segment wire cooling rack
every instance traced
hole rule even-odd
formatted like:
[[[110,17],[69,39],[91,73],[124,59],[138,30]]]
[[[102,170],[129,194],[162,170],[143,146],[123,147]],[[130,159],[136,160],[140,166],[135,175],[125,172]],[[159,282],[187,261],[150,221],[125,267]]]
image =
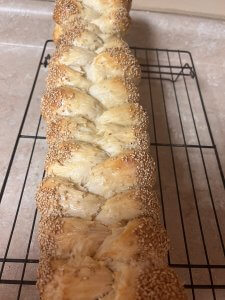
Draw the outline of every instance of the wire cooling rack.
[[[152,49],[133,47],[133,51],[141,63],[142,69],[142,84],[141,88],[143,104],[150,116],[150,130],[152,145],[152,151],[158,167],[158,188],[161,200],[162,214],[162,220],[168,232],[171,242],[171,248],[168,255],[168,262],[178,273],[186,288],[189,299],[225,299],[225,250],[224,243],[225,229],[224,206],[224,188],[225,184],[223,172],[204,104],[193,60],[190,52],[176,50]],[[36,270],[39,256],[37,238],[38,215],[35,205],[34,197],[37,185],[43,176],[43,165],[46,149],[44,124],[39,114],[40,98],[44,88],[44,81],[47,71],[47,67],[53,47],[52,40],[47,40],[44,46],[31,91],[4,179],[0,196],[0,227],[2,231],[0,238],[0,299],[38,299],[38,293],[35,287],[36,279]]]

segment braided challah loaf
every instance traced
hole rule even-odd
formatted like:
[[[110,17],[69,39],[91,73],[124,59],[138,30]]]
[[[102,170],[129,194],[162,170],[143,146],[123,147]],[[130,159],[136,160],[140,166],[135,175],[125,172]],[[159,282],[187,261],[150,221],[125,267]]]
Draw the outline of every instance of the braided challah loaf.
[[[37,192],[37,205],[41,216],[39,232],[40,252],[40,260],[38,276],[38,285],[42,300],[93,300],[102,299],[107,300],[186,299],[183,289],[179,284],[176,274],[167,267],[166,260],[168,245],[167,235],[160,223],[160,209],[156,193],[153,189],[155,181],[155,164],[149,151],[150,147],[147,116],[140,104],[138,85],[141,75],[140,67],[128,46],[120,37],[128,29],[131,0],[57,0],[53,17],[55,21],[54,40],[58,48],[50,61],[47,88],[42,100],[41,107],[42,114],[47,124],[47,140],[49,148],[45,165],[46,175]]]

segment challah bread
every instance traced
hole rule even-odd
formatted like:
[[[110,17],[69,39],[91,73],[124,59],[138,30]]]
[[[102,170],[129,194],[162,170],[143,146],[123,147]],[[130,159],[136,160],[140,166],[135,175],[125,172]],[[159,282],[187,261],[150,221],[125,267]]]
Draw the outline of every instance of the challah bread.
[[[103,80],[94,84],[91,85],[89,89],[89,93],[99,101],[108,109],[112,107],[119,106],[126,103],[134,103],[139,102],[140,95],[137,87],[133,82],[128,79],[129,80],[124,80],[118,77],[118,78],[114,77],[114,78]]]
[[[144,188],[137,190],[132,189],[119,193],[112,197],[107,199],[102,206],[95,218],[98,221],[105,225],[122,224],[128,221],[141,216],[150,216],[157,223],[159,223],[160,210],[157,195],[155,191],[150,191]]]
[[[154,188],[156,177],[156,167],[150,151],[148,118],[141,105],[138,85],[141,77],[140,66],[128,46],[121,37],[127,29],[130,21],[129,12],[131,5],[131,0],[57,0],[54,12],[55,27],[54,38],[57,48],[50,62],[45,93],[41,102],[41,113],[47,124],[47,135],[48,150],[45,166],[45,177],[39,187],[36,198],[38,209],[41,215],[39,229],[40,261],[38,273],[38,286],[42,300],[144,300],[148,299],[157,300],[180,300],[187,299],[174,272],[168,268],[166,259],[169,243],[165,230],[160,223],[160,205]]]
[[[141,217],[143,218],[134,219],[130,221],[124,226],[113,228],[111,233],[106,237],[96,253],[95,258],[100,261],[106,261],[106,264],[110,266],[117,262],[129,264],[134,263],[141,261],[149,261],[152,266],[161,266],[165,265],[165,259],[167,254],[168,246],[168,242],[167,237],[163,228],[158,224],[154,223],[150,218]]]
[[[72,29],[68,28],[70,29],[65,30],[58,40],[58,44],[68,45],[72,45],[75,47],[85,48],[89,50],[96,50],[103,46],[104,41],[100,38],[98,34],[92,31],[87,29],[83,26],[82,25],[80,21],[78,20],[77,24],[72,27]]]
[[[66,116],[72,117],[81,115],[90,120],[95,120],[97,116],[100,116],[104,110],[100,102],[81,90],[65,86],[66,87],[61,87],[53,89],[49,89],[45,94],[42,100],[42,114],[46,122],[50,122],[57,118],[57,116],[63,116],[68,117]]]
[[[75,71],[79,71],[84,74],[85,73],[83,69],[81,68],[85,66],[91,64],[96,54],[95,52],[84,48],[74,47],[66,45],[61,45],[57,50],[51,59],[50,66],[53,64],[60,64],[65,65],[75,70]]]
[[[87,182],[90,172],[96,164],[97,165],[106,160],[109,156],[104,151],[92,144],[83,142],[71,141],[67,141],[61,143],[57,145],[52,146],[49,150],[46,161],[45,168],[47,176],[57,176],[69,179],[75,183],[79,186],[83,186]]]
[[[65,24],[61,25],[56,25],[53,34],[53,39],[57,46],[63,43],[67,43],[72,42],[76,44],[79,43],[81,47],[95,49],[105,42],[111,37],[120,37],[122,32],[123,33],[126,31],[129,25],[130,20],[126,11],[122,9],[111,13],[106,16],[102,16],[94,20],[90,23],[85,23],[81,18],[72,19]],[[108,19],[108,23],[105,22],[105,19]],[[91,45],[90,41],[93,41],[93,45]],[[85,42],[82,44],[81,42]]]
[[[83,73],[76,71],[69,67],[63,64],[51,64],[49,67],[49,71],[46,83],[47,87],[47,89],[51,89],[59,87],[68,86],[74,87],[74,86],[80,89],[81,90],[88,91],[91,86],[91,82],[87,79],[85,77]]]
[[[90,121],[85,118],[81,116],[79,117],[59,117],[54,121],[51,122],[48,126],[46,136],[47,136],[47,140],[50,145],[53,145],[60,142],[70,140],[77,140],[85,142],[94,143],[97,139],[97,137],[96,126],[94,122]]]
[[[118,225],[114,224],[110,226],[103,225],[97,220],[92,221],[84,219],[71,217],[55,217],[51,216],[48,218],[41,218],[40,225],[39,235],[41,252],[53,258],[66,259],[73,257],[82,257],[89,256],[94,257],[100,261],[105,261],[107,265],[112,264],[112,269],[114,264],[119,263],[136,263],[140,261],[150,261],[152,266],[160,266],[165,265],[165,259],[168,248],[168,241],[164,229],[157,223],[149,217],[142,217],[131,220],[125,225]],[[56,230],[61,222],[62,225],[61,230]]]
[[[138,84],[140,80],[141,74],[141,70],[139,65],[137,61],[130,50],[126,47],[119,47],[107,48],[103,51],[99,53],[73,46],[69,49],[68,46],[62,46],[53,58],[52,63],[64,64],[68,66],[73,69],[82,73],[86,73],[86,78],[94,83],[97,83],[105,79],[120,78],[124,80]]]
[[[86,69],[87,77],[88,79],[94,82],[99,82],[105,79],[108,79],[118,77],[124,78],[125,80],[129,80],[137,84],[139,83],[141,75],[140,67],[137,61],[130,50],[126,48],[109,48],[104,51],[98,54],[94,59],[91,65]]]
[[[82,25],[84,30],[89,28],[93,32],[98,33],[99,37],[104,39],[111,35],[117,34],[118,35],[124,34],[127,30],[129,26],[130,21],[129,12],[131,5],[131,1],[101,1],[99,0],[94,2],[86,0],[57,0],[55,7],[53,17],[56,23],[55,29],[53,35],[54,40],[57,44],[61,44],[61,39],[67,30],[76,30]]]
[[[49,266],[43,263],[49,260],[47,258],[41,259],[39,271],[42,278],[46,278],[47,273],[52,278],[42,293],[44,299],[48,300],[57,299],[75,299],[79,300],[94,299],[115,300],[113,299],[126,300],[166,299],[183,300],[187,299],[174,271],[167,267],[157,268],[153,268],[146,264],[118,264],[113,271],[103,263],[87,256],[83,259],[55,260],[49,261]],[[44,280],[38,284],[41,292],[45,283]]]
[[[183,289],[180,285],[177,277],[174,271],[169,268],[165,267],[159,268],[151,268],[148,264],[130,265],[124,264],[119,267],[117,272],[115,272],[115,291],[111,299],[131,300],[135,299],[140,300],[152,299],[163,300],[170,299],[183,300],[187,299],[184,293]]]
[[[56,117],[54,121],[50,122],[47,131],[47,135],[48,143],[51,145],[64,141],[76,139],[77,140],[95,144],[105,151],[108,155],[115,156],[126,150],[139,150],[148,149],[149,145],[149,137],[147,133],[147,125],[144,118],[145,114],[139,105],[135,105],[125,104],[105,111],[95,122],[89,120],[83,116],[76,116],[77,109],[74,114],[70,106],[69,108],[71,117],[63,116],[68,109],[63,111],[63,114],[56,116],[53,112],[48,114],[52,117],[50,118]]]
[[[84,257],[89,256],[91,257],[95,255],[97,250],[108,235],[111,233],[108,227],[96,221],[92,221],[75,218],[61,218],[57,219],[54,217],[50,217],[41,219],[39,228],[39,232],[40,248],[43,254],[47,255],[55,259],[67,259],[71,257]],[[59,232],[57,229],[59,223],[62,223],[62,228]],[[48,242],[51,241],[51,244]]]
[[[126,8],[127,11],[130,11],[132,1],[130,0],[95,0],[97,1],[89,0],[82,0],[84,4],[92,8],[93,9],[95,9],[100,13],[104,14],[106,10],[112,11],[110,10],[117,9],[122,7]]]
[[[105,202],[105,199],[99,196],[90,193],[80,189],[72,182],[59,177],[49,177],[44,179],[42,183],[39,188],[37,195],[37,204],[38,208],[42,215],[48,217],[52,216],[59,217],[57,216],[69,217],[67,216],[81,218],[88,220],[93,220],[98,213]]]
[[[51,260],[47,257],[41,257],[39,271],[39,277],[42,278],[38,283],[39,289],[43,299],[49,300],[56,299],[56,300],[63,299],[76,299],[80,300],[95,299],[105,299],[103,297],[111,292],[114,283],[113,272],[107,268],[104,264],[95,260],[90,257],[86,257],[83,259],[57,260]]]
[[[85,187],[91,192],[106,198],[112,197],[116,194],[131,188],[137,188],[142,185],[143,186],[148,186],[152,188],[155,182],[155,166],[153,161],[150,155],[145,153],[143,157],[141,153],[137,154],[131,151],[127,151],[115,157],[111,157],[103,161],[92,168],[87,180]]]
[[[104,150],[107,154],[115,156],[119,154],[123,150],[128,150],[135,149],[139,148],[138,139],[136,138],[135,129],[131,126],[124,126],[116,124],[111,123],[105,124],[99,124],[95,125],[93,122],[89,121],[82,117],[78,118],[68,117],[62,117],[53,122],[48,126],[47,133],[48,142],[50,145],[58,143],[62,141],[71,140],[75,139],[81,141],[92,143],[94,143]],[[148,137],[146,133],[142,133],[146,136],[146,142]]]
[[[122,224],[128,221],[141,216],[150,216],[153,221],[159,224],[160,209],[156,192],[145,188],[137,189],[132,189],[119,193],[107,199],[88,192],[84,189],[80,189],[72,182],[59,177],[49,177],[44,179],[37,192],[37,206],[42,215],[47,217],[51,216],[76,217],[88,220],[96,220],[105,225]]]

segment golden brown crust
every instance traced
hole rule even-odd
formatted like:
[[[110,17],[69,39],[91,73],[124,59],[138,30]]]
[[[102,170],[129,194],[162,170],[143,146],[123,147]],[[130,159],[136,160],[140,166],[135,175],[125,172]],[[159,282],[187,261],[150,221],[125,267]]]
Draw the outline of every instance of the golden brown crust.
[[[88,7],[90,11],[93,11],[93,15],[97,16],[99,14],[107,13],[107,11],[111,11],[116,12],[121,10],[122,9],[126,11],[126,13],[128,13],[131,7],[131,1],[129,0],[125,0],[103,1],[99,0],[95,1],[86,0],[82,1],[74,0],[57,0],[56,3],[54,11],[53,16],[54,21],[58,24],[63,24],[67,22],[72,19],[82,16],[82,18],[85,18],[85,13],[87,8],[88,10]],[[120,13],[119,12],[116,18],[115,16],[115,20],[118,24],[119,19],[119,15]]]
[[[49,265],[53,271],[52,273],[47,272],[46,266],[44,266],[44,263],[47,258],[42,258],[40,264],[42,268],[39,272],[41,279],[44,274],[49,277],[47,286],[45,283],[39,281],[39,287],[42,292],[41,295],[41,299],[49,300],[56,299],[66,299],[71,300],[75,299],[79,300],[94,299],[102,299],[112,291],[114,281],[113,277],[113,273],[100,262],[98,262],[89,257],[84,258],[86,259],[80,260],[71,259],[69,260],[55,260],[49,261]]]
[[[56,179],[55,181],[50,179],[44,179],[41,183],[36,194],[36,202],[38,210],[40,211],[42,215],[47,215],[49,214],[53,216],[61,216],[62,214],[61,210],[62,210],[61,206],[59,204],[59,200],[60,196],[58,190],[58,186],[60,183],[60,181]]]
[[[54,21],[58,24],[61,24],[67,20],[72,16],[76,15],[80,15],[80,14],[82,10],[82,6],[80,2],[81,1],[73,0],[57,0],[56,2],[54,11],[53,16]]]
[[[114,263],[121,263],[128,262],[128,267],[131,262],[129,258],[135,261],[142,260],[145,256],[146,270],[141,272],[134,269],[137,282],[136,294],[140,297],[147,291],[143,291],[139,281],[145,280],[149,280],[147,269],[152,268],[150,273],[155,276],[150,280],[157,285],[165,284],[168,285],[167,295],[171,295],[181,293],[182,296],[182,290],[179,286],[177,279],[171,271],[164,269],[155,269],[154,265],[162,265],[161,259],[165,258],[167,247],[167,239],[164,230],[154,226],[145,218],[138,219],[130,222],[125,228],[115,229],[120,232],[116,237],[114,232],[110,238],[110,230],[105,226],[97,222],[87,221],[83,221],[78,219],[68,218],[42,218],[40,224],[40,231],[39,235],[40,241],[40,246],[42,253],[42,257],[45,261],[45,265],[41,264],[39,268],[39,276],[44,277],[45,281],[39,281],[39,285],[42,291],[47,282],[51,282],[57,271],[57,267],[54,266],[58,259],[70,260],[75,258],[77,262],[85,260],[86,255],[94,257],[98,260],[113,259]],[[155,286],[151,291],[150,295],[155,296],[157,291]],[[103,241],[107,244],[108,238],[112,240],[110,245],[108,244],[109,252]],[[112,266],[111,260],[106,261],[106,265]],[[142,231],[145,225],[147,231]],[[151,298],[137,298],[140,299],[155,299]],[[146,249],[150,242],[150,249]],[[72,282],[73,277],[69,278]],[[139,265],[137,265],[137,270],[139,269]],[[186,299],[177,297],[177,299]],[[164,292],[160,292],[162,296]]]
[[[52,37],[54,42],[55,43],[57,44],[60,38],[63,34],[64,31],[62,26],[58,24],[56,24],[54,28]]]
[[[109,156],[95,145],[89,143],[73,141],[63,141],[63,142],[55,144],[50,147],[46,158],[45,165],[46,173],[50,172],[54,166],[57,166],[59,172],[65,168],[72,168],[72,171],[77,172],[73,169],[72,165],[76,165],[83,162],[83,168],[86,163],[86,165],[94,166],[102,161],[107,159]],[[66,178],[66,173],[65,176]]]
[[[140,150],[137,154],[135,151],[128,151],[114,157],[111,157],[99,164],[92,168],[89,177],[85,186],[89,191],[104,197],[107,198],[111,197],[116,194],[131,188],[145,187],[152,188],[155,182],[155,165],[154,161],[150,155],[146,152],[142,153]]]
[[[91,29],[97,33],[97,38],[101,37],[105,38],[109,35],[117,34],[118,35],[124,34],[127,30],[130,24],[129,9],[130,11],[130,1],[108,2],[102,1],[93,2],[86,0],[84,2],[75,0],[57,0],[53,16],[56,23],[53,35],[53,40],[57,45],[64,44],[71,44],[76,38],[80,38],[81,33],[86,29],[93,28]]]
[[[39,240],[41,253],[38,277],[38,286],[42,300],[60,299],[77,300],[99,299],[106,300],[146,300],[163,300],[186,299],[175,273],[166,267],[166,256],[169,244],[165,229],[160,225],[160,205],[154,188],[156,177],[156,165],[150,153],[148,116],[140,104],[140,97],[138,85],[141,77],[141,68],[132,52],[121,37],[128,27],[130,22],[129,12],[132,0],[57,0],[54,12],[55,28],[53,36],[57,49],[50,62],[46,91],[42,99],[41,110],[47,125],[48,152],[45,165],[45,177],[38,190],[36,200],[41,216],[39,234]]]
[[[92,194],[80,189],[70,181],[61,178],[55,177],[50,177],[44,179],[38,190],[36,197],[37,206],[42,215],[46,217],[75,217],[82,218],[87,220],[91,220],[95,219],[101,208],[105,202],[105,199],[96,195]]]
[[[81,22],[79,18],[77,19],[73,19],[65,24],[64,25],[60,25],[56,23],[53,33],[53,40],[56,44],[58,46],[62,44],[63,45],[69,45],[73,44],[71,43],[75,38],[79,38],[84,31],[85,29],[83,22]]]
[[[165,230],[160,225],[155,223],[151,218],[143,217],[129,221],[127,225],[123,227],[115,228],[112,232],[112,234],[107,236],[102,244],[98,250],[95,257],[99,260],[105,260],[111,265],[119,262],[128,264],[140,262],[149,262],[151,266],[161,266],[165,265],[165,259],[168,249],[168,239]]]
[[[146,259],[149,259],[153,265],[159,266],[161,262],[159,261],[165,259],[167,252],[169,248],[169,243],[167,235],[165,230],[162,226],[158,224],[150,217],[145,217],[138,219],[138,221],[134,228],[134,232],[137,237],[138,241],[139,249],[139,259],[142,261],[146,261]]]
[[[71,48],[67,45],[60,45],[53,54],[51,58],[49,66],[51,67],[51,63],[57,63],[55,64],[59,63],[60,59],[62,58],[63,54],[66,55],[69,53],[70,49]]]
[[[72,140],[84,141],[85,142],[94,143],[103,150],[109,154],[114,156],[125,150],[133,149],[137,151],[139,150],[143,151],[148,150],[149,144],[149,137],[147,131],[147,123],[145,117],[145,113],[139,105],[130,106],[125,105],[110,109],[104,113],[97,119],[96,124],[84,117],[62,117],[58,116],[53,119],[53,112],[51,115],[52,120],[47,127],[47,140],[50,145],[61,141]],[[124,120],[124,122],[118,124],[119,120]]]
[[[147,216],[157,224],[160,224],[160,209],[156,192],[144,188],[122,192],[115,195],[107,200],[103,198],[85,191],[80,190],[73,182],[57,177],[49,177],[44,179],[39,187],[36,197],[37,206],[42,215],[55,217],[72,216],[84,218],[90,220],[95,219],[103,224],[109,225],[116,224],[123,224],[127,221],[140,216]]]
[[[102,39],[98,36],[98,32],[96,29],[97,32],[93,32],[93,28],[89,28],[83,24],[83,22],[79,19],[77,19],[72,22],[69,23],[66,28],[61,29],[62,35],[61,33],[56,41],[57,45],[69,45],[69,46],[73,45],[78,47],[85,48],[92,50],[96,50],[102,47],[103,43]]]
[[[151,300],[155,299],[166,300],[188,300],[184,292],[184,288],[180,286],[179,281],[177,276],[173,270],[169,268],[162,268],[160,269],[151,269],[142,271],[138,278],[137,282],[136,299],[139,300],[144,300],[148,299]]]
[[[70,140],[77,140],[85,142],[94,142],[96,138],[96,128],[94,123],[82,117],[77,118],[69,117],[58,117],[58,118],[49,124],[47,128],[46,136],[47,142],[51,145],[53,145],[60,142]]]
[[[71,158],[72,154],[78,151],[80,151],[79,150],[81,146],[80,144],[75,142],[76,141],[66,141],[68,142],[63,142],[53,146],[49,148],[45,163],[45,168],[48,169],[51,165],[55,163],[59,163],[60,165],[64,165],[63,164],[66,160]]]
[[[140,66],[137,60],[134,56],[129,49],[117,48],[113,48],[115,49],[107,49],[106,51],[110,56],[112,58],[121,65],[122,69],[124,70],[124,74],[125,78],[134,78],[138,81],[141,77],[141,71]]]
[[[125,104],[126,103],[139,103],[140,101],[140,95],[139,91],[137,87],[133,82],[129,80],[125,80],[121,78],[110,78],[112,79],[107,79],[91,85],[90,89],[89,90],[90,94],[101,102],[107,109]]]
[[[52,63],[49,66],[49,71],[48,73],[46,85],[47,89],[52,89],[58,87],[62,87],[66,85],[75,87],[85,91],[87,91],[91,85],[91,82],[87,80],[83,74],[74,70],[67,66],[62,64],[58,64]]]
[[[87,75],[89,79],[95,82],[98,82],[102,80],[117,77],[123,78],[123,79],[132,81],[136,84],[138,84],[140,80],[141,76],[141,71],[140,66],[132,53],[129,49],[123,48],[108,48],[104,51],[99,54],[95,57],[90,70],[87,71]]]
[[[60,116],[67,116],[71,117],[78,116],[82,116],[90,120],[94,119],[101,114],[102,114],[103,110],[102,106],[99,102],[89,95],[81,90],[66,86],[64,87],[60,87],[47,90],[44,95],[41,102],[41,112],[43,117],[47,123],[54,121]]]
[[[78,218],[63,218],[59,217],[57,218],[52,216],[50,217],[42,217],[40,221],[39,228],[39,239],[40,249],[43,255],[45,255],[55,259],[67,259],[79,257],[94,256],[97,250],[101,244],[110,233],[110,229],[106,226],[100,223],[95,221],[85,220]]]
[[[125,8],[123,7],[122,7],[118,9],[113,11],[112,11],[107,14],[105,14],[96,19],[91,22],[96,25],[101,31],[102,32],[106,34],[117,34],[122,35],[126,33],[129,27],[130,23],[130,19],[129,14]]]
[[[46,91],[41,101],[41,109],[42,115],[46,122],[54,120],[55,116],[55,111],[61,107],[64,99],[67,100],[73,99],[75,96],[75,90],[72,89],[67,87],[58,87],[60,88],[50,89],[46,90]]]

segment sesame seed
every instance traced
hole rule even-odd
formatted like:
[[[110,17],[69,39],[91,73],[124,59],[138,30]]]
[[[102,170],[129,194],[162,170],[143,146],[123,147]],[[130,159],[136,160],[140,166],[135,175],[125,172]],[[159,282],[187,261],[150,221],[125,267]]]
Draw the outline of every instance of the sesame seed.
[[[123,69],[125,78],[128,78],[138,80],[141,78],[141,71],[140,66],[138,62],[132,53],[130,49],[126,48],[121,48],[117,47],[115,48],[108,48],[106,49],[106,53],[110,53],[109,54],[122,68]]]
[[[69,0],[57,0],[56,2],[54,11],[53,16],[54,21],[59,24],[62,24],[72,16],[74,15],[78,15],[80,14],[82,10],[82,6],[80,2],[79,1]]]
[[[187,300],[187,297],[185,295],[183,287],[180,286],[178,279],[174,271],[168,268],[154,269],[149,268],[142,271],[137,280],[136,298],[137,300],[154,299],[170,299],[183,300]]]
[[[112,48],[107,48],[103,54],[111,57],[115,63],[119,65],[123,73],[122,80],[127,96],[132,124],[131,130],[134,137],[130,146],[126,145],[126,141],[122,142],[121,152],[116,156],[109,157],[107,152],[107,160],[124,162],[124,164],[119,164],[115,166],[116,174],[120,174],[120,169],[127,166],[135,169],[134,183],[127,188],[135,190],[135,198],[141,212],[137,220],[137,225],[132,233],[137,242],[137,254],[135,258],[137,264],[149,266],[138,275],[135,287],[137,300],[152,299],[176,299],[181,300],[186,299],[175,274],[172,270],[162,267],[169,247],[169,241],[165,230],[160,224],[160,207],[157,194],[154,190],[156,178],[156,165],[150,153],[150,139],[148,131],[149,123],[147,114],[140,104],[140,93],[137,85],[141,77],[141,69],[139,63],[128,47],[119,46]],[[45,164],[46,171],[52,164],[57,163],[59,168],[80,148],[80,141],[76,139],[80,128],[76,115],[72,118],[64,117],[57,115],[57,109],[62,108],[67,99],[75,101],[73,90],[65,85],[71,82],[68,67],[62,64],[62,58],[68,56],[72,44],[78,41],[86,30],[97,31],[102,38],[99,27],[94,28],[85,16],[87,9],[92,9],[83,4],[82,0],[57,0],[53,17],[62,33],[57,41],[57,49],[50,62],[46,91],[42,99],[41,106],[42,114],[47,123],[47,139],[49,148]],[[42,299],[45,287],[53,278],[54,273],[52,261],[57,258],[58,249],[56,243],[56,238],[65,232],[64,220],[64,211],[60,204],[66,196],[60,192],[60,187],[66,187],[68,183],[76,190],[75,184],[56,177],[47,177],[42,182],[38,189],[36,197],[37,207],[41,214],[38,238],[41,252],[38,273],[38,285]],[[129,11],[131,4],[131,0],[98,0],[105,8],[106,13],[101,14],[97,17],[103,17],[109,22],[112,29],[111,35],[121,36],[127,29],[130,23]],[[122,220],[121,224],[113,224],[113,228],[126,225],[128,221]],[[97,127],[93,119],[93,133]],[[98,211],[93,219],[102,211],[100,205]],[[102,146],[96,142],[100,150]],[[98,299],[105,298],[102,294]],[[108,262],[98,262],[103,265]],[[122,150],[129,148],[129,152]],[[88,118],[82,115],[78,117]],[[115,262],[110,260],[111,265]],[[89,66],[85,66],[84,71]],[[85,280],[86,276],[81,277]]]

